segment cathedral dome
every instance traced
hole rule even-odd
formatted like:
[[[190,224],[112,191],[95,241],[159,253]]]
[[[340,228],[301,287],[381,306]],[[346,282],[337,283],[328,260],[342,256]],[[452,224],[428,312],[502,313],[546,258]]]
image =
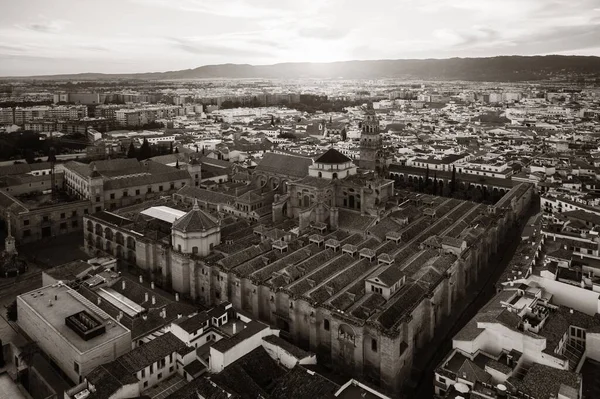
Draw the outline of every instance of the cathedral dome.
[[[217,220],[200,209],[196,200],[195,199],[193,209],[175,221],[172,226],[172,229],[180,231],[185,233],[206,231],[216,227],[219,225]]]
[[[345,155],[336,150],[332,148],[323,154],[315,161],[316,163],[333,164],[344,164],[353,161]]]

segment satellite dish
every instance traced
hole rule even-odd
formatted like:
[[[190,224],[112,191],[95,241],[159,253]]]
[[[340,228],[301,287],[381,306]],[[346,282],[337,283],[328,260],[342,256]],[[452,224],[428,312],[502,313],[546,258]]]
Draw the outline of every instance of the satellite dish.
[[[455,390],[460,393],[467,393],[471,390],[470,389],[466,384],[462,383],[459,382],[454,385]]]

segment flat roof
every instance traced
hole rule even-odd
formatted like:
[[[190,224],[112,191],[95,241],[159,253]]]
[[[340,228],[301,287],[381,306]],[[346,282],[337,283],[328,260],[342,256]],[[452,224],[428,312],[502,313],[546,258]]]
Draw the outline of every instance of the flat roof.
[[[76,291],[64,285],[54,284],[21,295],[18,297],[55,331],[77,349],[80,353],[84,353],[106,343],[114,340],[126,334],[130,334],[130,331]],[[105,324],[106,330],[103,334],[85,341],[76,332],[66,325],[65,321],[67,317],[84,310]]]
[[[155,206],[157,207],[152,207],[145,210],[140,213],[172,224],[175,220],[180,218],[187,213],[170,207],[164,206]]]
[[[18,388],[16,383],[11,379],[7,372],[3,372],[5,373],[0,374],[0,399],[26,399],[26,396],[22,394]]]

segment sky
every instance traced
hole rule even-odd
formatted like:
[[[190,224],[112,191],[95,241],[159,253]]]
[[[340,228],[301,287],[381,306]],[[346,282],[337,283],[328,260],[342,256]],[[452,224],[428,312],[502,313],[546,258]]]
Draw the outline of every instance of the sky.
[[[91,72],[114,73],[149,72],[187,69],[222,63],[269,64],[284,62],[325,62],[351,60],[470,57],[547,54],[600,55],[600,0],[255,0],[0,0],[0,77]]]

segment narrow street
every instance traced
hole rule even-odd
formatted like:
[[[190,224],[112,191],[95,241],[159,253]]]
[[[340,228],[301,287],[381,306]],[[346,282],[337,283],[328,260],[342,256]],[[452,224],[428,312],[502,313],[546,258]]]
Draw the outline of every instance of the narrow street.
[[[419,381],[414,389],[406,392],[404,398],[432,398],[434,393],[433,386],[434,370],[452,348],[452,339],[477,313],[496,293],[495,285],[513,257],[520,242],[520,238],[526,222],[529,218],[539,212],[539,201],[534,197],[531,207],[525,216],[520,220],[521,224],[514,228],[507,236],[513,239],[505,243],[499,250],[494,262],[491,266],[491,272],[486,280],[480,284],[480,289],[469,294],[463,299],[464,310],[458,317],[449,319],[446,326],[437,329],[442,333],[435,336],[428,346],[432,349],[428,353],[418,356],[423,360],[420,365],[415,364],[415,371],[413,375],[418,374],[418,370],[422,370]]]

